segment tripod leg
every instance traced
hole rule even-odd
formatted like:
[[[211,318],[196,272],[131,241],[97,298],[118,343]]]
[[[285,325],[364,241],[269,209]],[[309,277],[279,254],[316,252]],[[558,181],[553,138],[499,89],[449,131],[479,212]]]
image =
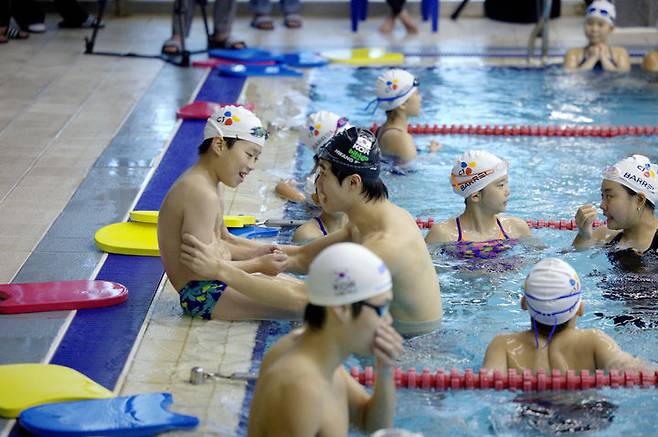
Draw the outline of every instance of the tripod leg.
[[[207,39],[210,40],[211,36],[208,24],[207,13],[206,8],[207,4],[207,0],[197,0],[198,5],[199,4],[201,11]]]
[[[98,16],[94,25],[91,39],[85,38],[85,49],[86,47],[85,53],[88,54],[93,53],[95,42],[99,29],[100,24],[102,21],[103,16],[106,8],[107,0],[99,0],[99,9]]]
[[[457,20],[462,11],[467,4],[469,0],[463,0],[462,2],[455,10],[451,15],[451,19],[453,20]]]

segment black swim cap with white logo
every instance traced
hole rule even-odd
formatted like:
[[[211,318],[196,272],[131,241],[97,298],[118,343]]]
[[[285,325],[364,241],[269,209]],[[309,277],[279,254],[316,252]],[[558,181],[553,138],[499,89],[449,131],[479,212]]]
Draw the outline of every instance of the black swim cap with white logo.
[[[364,179],[378,179],[380,171],[380,151],[376,138],[369,130],[355,127],[350,127],[331,138],[318,152],[317,159],[324,159],[340,166],[359,175]]]

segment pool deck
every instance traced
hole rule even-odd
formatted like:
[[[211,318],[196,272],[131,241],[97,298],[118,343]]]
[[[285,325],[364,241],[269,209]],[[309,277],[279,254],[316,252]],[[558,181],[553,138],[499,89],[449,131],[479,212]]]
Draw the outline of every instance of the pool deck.
[[[103,225],[124,220],[156,168],[178,128],[174,110],[193,99],[209,71],[201,69],[181,69],[159,61],[82,55],[84,31],[56,29],[57,17],[48,16],[48,33],[0,46],[0,280],[4,283],[93,278],[106,257],[93,246],[93,232]],[[195,435],[233,435],[239,419],[244,393],[244,382],[219,381],[193,387],[186,382],[191,366],[222,373],[248,371],[257,323],[201,322],[181,317],[176,293],[165,278],[160,284],[121,375],[114,389],[118,395],[152,391],[172,391],[175,401],[174,410],[197,415],[203,420]],[[494,53],[499,49],[524,53],[531,26],[506,24],[468,17],[455,22],[442,18],[438,35],[429,32],[429,23],[421,24],[421,34],[409,38],[400,29],[390,37],[377,34],[378,18],[362,23],[358,34],[351,33],[346,18],[309,18],[301,31],[288,30],[278,24],[274,32],[260,32],[250,28],[246,19],[238,19],[233,32],[252,46],[283,50],[318,50],[355,47],[383,47],[413,53],[465,54]],[[277,178],[292,175],[297,138],[296,131],[278,130],[263,152],[262,165],[236,190],[227,190],[226,212],[281,218],[284,205],[271,191]],[[0,364],[23,362],[50,362],[75,313],[55,312],[0,317]],[[97,50],[157,53],[170,30],[170,18],[162,15],[142,15],[125,18],[109,18],[99,37]],[[303,120],[308,88],[308,77],[280,81],[274,90],[265,79],[248,79],[239,100],[254,103],[263,121]],[[551,22],[552,49],[559,51],[584,43],[580,17],[566,17]],[[648,29],[617,29],[611,41],[638,51],[658,47],[658,31]],[[425,59],[431,63],[458,62],[483,63],[483,59],[449,57]],[[200,21],[195,23],[189,47],[203,46]],[[0,422],[0,433],[10,432],[11,423]],[[519,65],[521,58],[496,60]],[[326,38],[326,29],[331,29],[332,39]]]

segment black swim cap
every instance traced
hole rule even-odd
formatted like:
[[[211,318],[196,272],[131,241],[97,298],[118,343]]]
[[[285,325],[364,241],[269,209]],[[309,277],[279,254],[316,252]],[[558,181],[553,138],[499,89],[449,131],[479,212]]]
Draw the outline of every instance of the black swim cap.
[[[363,179],[378,179],[380,171],[380,150],[376,138],[369,130],[355,127],[351,127],[332,137],[318,152],[317,159],[323,159],[329,161],[346,169],[360,175]]]

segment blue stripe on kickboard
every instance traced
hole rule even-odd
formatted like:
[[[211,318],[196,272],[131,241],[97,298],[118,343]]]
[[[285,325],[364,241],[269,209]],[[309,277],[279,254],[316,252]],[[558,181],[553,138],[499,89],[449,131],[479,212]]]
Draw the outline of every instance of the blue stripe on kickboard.
[[[303,73],[299,71],[289,68],[284,65],[268,65],[264,66],[258,65],[249,65],[236,64],[232,65],[220,65],[217,69],[221,75],[236,77],[258,76],[271,77],[302,77]]]
[[[96,279],[110,279],[128,286],[129,300],[120,306],[91,310],[78,311],[60,344],[51,362],[68,366],[81,372],[110,389],[114,388],[144,320],[163,274],[163,268],[159,258],[116,255],[109,255]],[[170,186],[183,171],[196,160],[198,143],[202,140],[203,121],[183,121],[161,162],[136,205],[136,209],[158,209]],[[236,101],[244,83],[244,78],[225,78],[210,74],[196,97],[197,100]]]

